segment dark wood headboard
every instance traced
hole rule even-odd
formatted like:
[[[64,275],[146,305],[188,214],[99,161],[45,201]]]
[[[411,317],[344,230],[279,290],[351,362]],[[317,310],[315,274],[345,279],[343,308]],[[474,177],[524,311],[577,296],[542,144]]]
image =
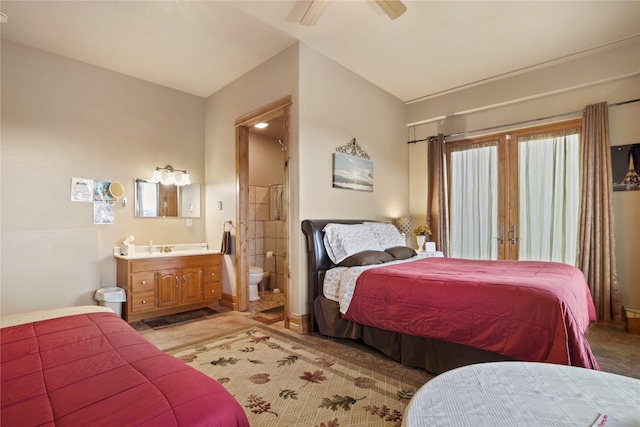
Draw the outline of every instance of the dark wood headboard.
[[[348,224],[359,224],[365,222],[378,222],[374,220],[337,220],[320,219],[316,220],[304,220],[301,226],[303,232],[307,238],[308,266],[308,287],[311,305],[310,310],[312,317],[312,327],[314,331],[316,326],[313,317],[313,304],[318,295],[322,292],[321,288],[320,277],[324,272],[334,266],[326,251],[323,240],[324,236],[323,228],[329,223]]]

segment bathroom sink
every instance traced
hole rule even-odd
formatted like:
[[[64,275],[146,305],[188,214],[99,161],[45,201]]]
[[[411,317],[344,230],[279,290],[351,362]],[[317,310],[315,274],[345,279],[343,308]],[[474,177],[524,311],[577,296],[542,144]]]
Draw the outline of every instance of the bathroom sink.
[[[208,249],[205,243],[196,244],[154,245],[154,251],[149,253],[149,246],[136,246],[134,253],[126,255],[120,255],[120,247],[114,247],[114,255],[116,258],[127,259],[136,259],[159,258],[170,257],[187,256],[215,254],[220,252]],[[171,247],[171,252],[160,252],[160,247]]]
[[[200,250],[198,251],[176,251],[161,253],[162,252],[146,253],[136,253],[132,255],[125,256],[129,259],[148,258],[170,257],[175,256],[181,256],[198,255],[208,253],[209,251]]]

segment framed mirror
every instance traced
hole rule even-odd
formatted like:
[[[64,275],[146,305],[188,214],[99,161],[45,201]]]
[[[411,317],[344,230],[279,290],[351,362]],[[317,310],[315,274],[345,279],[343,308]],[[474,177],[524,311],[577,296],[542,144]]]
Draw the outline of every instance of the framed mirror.
[[[200,217],[200,184],[192,184],[184,186],[166,185],[158,183],[152,183],[145,179],[135,179],[135,216],[147,218],[168,217],[180,217],[195,218]]]

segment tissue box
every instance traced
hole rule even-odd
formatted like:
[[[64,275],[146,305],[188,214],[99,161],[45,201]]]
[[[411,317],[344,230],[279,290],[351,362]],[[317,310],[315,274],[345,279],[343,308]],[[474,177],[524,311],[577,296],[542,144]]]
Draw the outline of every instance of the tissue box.
[[[131,244],[127,245],[124,245],[120,247],[120,251],[121,255],[130,255],[135,253],[135,245]]]

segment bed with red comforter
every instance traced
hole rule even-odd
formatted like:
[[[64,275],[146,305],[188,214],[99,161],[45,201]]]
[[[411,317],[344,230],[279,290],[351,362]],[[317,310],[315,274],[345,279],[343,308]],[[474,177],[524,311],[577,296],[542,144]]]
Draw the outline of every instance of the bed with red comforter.
[[[424,258],[415,261],[369,269],[361,273],[345,318],[357,323],[387,330],[456,343],[504,355],[517,360],[552,363],[598,369],[598,365],[584,334],[591,320],[596,320],[594,305],[583,275],[579,270],[566,264],[547,262],[521,261],[485,261],[449,258]]]
[[[483,261],[443,258],[408,259],[371,266],[337,267],[328,254],[325,229],[328,224],[354,225],[366,223],[362,220],[303,220],[302,229],[307,238],[309,295],[311,302],[312,328],[329,337],[359,339],[406,366],[420,367],[436,374],[474,363],[516,360],[534,362],[545,362],[599,369],[585,335],[590,322],[596,320],[594,306],[587,283],[581,271],[569,265],[545,262],[509,261]],[[336,292],[335,276],[342,278]]]
[[[1,333],[1,404],[0,425],[8,426],[54,425],[58,426],[101,425],[126,426],[248,426],[248,420],[241,406],[222,385],[179,360],[159,350],[110,310],[103,307],[91,307],[87,313],[75,307],[70,315],[36,313],[36,321],[23,322],[3,319]]]

